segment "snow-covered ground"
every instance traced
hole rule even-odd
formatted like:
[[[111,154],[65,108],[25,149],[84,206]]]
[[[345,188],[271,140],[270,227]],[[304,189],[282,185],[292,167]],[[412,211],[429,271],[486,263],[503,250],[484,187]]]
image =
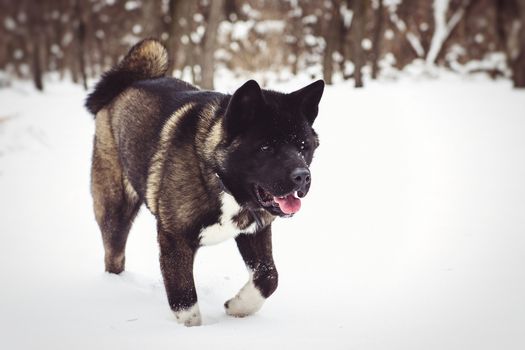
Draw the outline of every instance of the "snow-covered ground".
[[[177,324],[167,305],[159,268],[154,220],[144,207],[131,232],[127,252],[127,271],[119,277],[103,273],[103,247],[93,215],[89,190],[89,170],[94,122],[82,106],[85,93],[77,86],[64,83],[50,85],[46,94],[37,93],[22,83],[0,91],[0,349],[178,349],[183,348],[274,349],[524,349],[525,341],[525,91],[512,90],[509,82],[446,77],[436,80],[405,80],[372,84],[359,91],[346,84],[327,88],[316,124],[322,141],[313,164],[313,187],[300,212],[292,219],[278,221],[274,227],[275,260],[280,273],[280,286],[258,314],[241,320],[226,316],[221,305],[242,286],[248,277],[233,241],[200,250],[195,273],[204,327],[186,328]],[[303,82],[295,81],[275,88],[299,88]],[[234,82],[223,82],[222,91],[233,91]]]

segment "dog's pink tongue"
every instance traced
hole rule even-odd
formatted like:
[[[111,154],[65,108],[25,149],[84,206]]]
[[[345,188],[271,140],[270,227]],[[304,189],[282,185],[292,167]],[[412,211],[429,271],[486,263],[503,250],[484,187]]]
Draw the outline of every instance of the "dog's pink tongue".
[[[274,197],[274,201],[279,204],[280,209],[286,214],[291,214],[295,213],[299,211],[301,207],[301,200],[295,197],[291,194],[287,196],[282,198],[278,197]]]

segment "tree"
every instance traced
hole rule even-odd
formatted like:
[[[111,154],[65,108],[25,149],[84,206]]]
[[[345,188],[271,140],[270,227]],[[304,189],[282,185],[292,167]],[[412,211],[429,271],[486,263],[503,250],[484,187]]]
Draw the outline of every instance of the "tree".
[[[353,52],[354,74],[355,86],[356,88],[363,87],[362,73],[362,69],[365,64],[365,54],[362,45],[365,34],[367,0],[352,0],[354,15],[352,27],[353,39]]]
[[[372,79],[376,79],[378,74],[379,68],[378,62],[380,58],[381,54],[381,46],[383,34],[383,24],[384,20],[383,11],[384,11],[383,4],[383,0],[378,0],[378,4],[375,10],[374,21],[374,29],[372,43],[373,41],[372,62],[372,71],[371,75]]]
[[[193,0],[169,0],[169,11],[171,19],[170,28],[169,27],[167,46],[169,56],[172,63],[172,68],[181,72],[188,63],[192,61],[193,47],[190,36],[192,30],[193,16],[197,9],[197,2]]]
[[[86,52],[85,48],[86,44],[86,9],[81,8],[80,0],[75,0],[74,7],[75,20],[74,25],[75,30],[76,48],[77,58],[79,66],[79,71],[82,79],[82,83],[85,90],[87,90],[87,84],[86,61]]]
[[[431,65],[436,63],[437,59],[441,56],[445,44],[458,24],[463,18],[468,10],[474,3],[470,0],[462,0],[457,7],[457,8],[447,20],[447,13],[450,9],[450,0],[434,0],[434,16],[435,28],[430,47],[427,54],[426,59],[427,64]]]
[[[508,1],[498,1],[496,5],[497,31],[501,50],[506,53],[507,63],[512,72],[512,79],[515,87],[521,88],[525,87],[525,0],[510,0]]]
[[[44,87],[43,80],[43,57],[44,51],[42,46],[44,42],[44,32],[43,30],[44,26],[42,12],[43,8],[42,3],[38,2],[31,4],[24,2],[25,5],[27,5],[26,9],[29,14],[30,22],[29,30],[30,37],[26,38],[27,50],[31,58],[31,69],[33,81],[36,87],[39,91],[43,91]]]
[[[214,84],[213,80],[214,74],[214,56],[217,44],[217,30],[220,22],[224,15],[224,0],[215,0],[210,3],[209,19],[208,19],[206,29],[203,40],[203,48],[201,68],[201,87],[205,89],[214,89]]]
[[[341,0],[336,0],[329,2],[324,2],[324,9],[322,18],[323,20],[322,24],[323,28],[322,30],[325,43],[325,46],[323,54],[323,76],[326,84],[332,84],[333,66],[334,65],[333,56],[341,40],[341,17],[340,12]]]
[[[320,66],[326,82],[330,84],[335,72],[340,69],[344,79],[355,78],[356,87],[363,86],[362,68],[370,63],[373,79],[380,73],[379,61],[385,57],[395,68],[402,69],[419,58],[432,66],[437,65],[463,71],[485,71],[494,76],[510,74],[516,87],[525,87],[525,0],[401,0],[339,0],[327,1],[297,0],[274,1],[268,0],[165,0],[161,1],[55,0],[0,0],[0,69],[8,82],[12,78],[32,80],[37,89],[44,89],[44,76],[51,71],[86,86],[89,78],[97,77],[120,59],[133,44],[146,37],[161,38],[168,49],[171,65],[171,73],[209,89],[213,87],[213,75],[215,62],[237,72],[260,72],[262,80],[271,71],[278,79],[286,78],[285,72],[318,76]],[[483,64],[465,65],[471,60],[479,60]],[[223,31],[218,32],[219,24],[226,20]],[[507,70],[498,57],[506,58]]]

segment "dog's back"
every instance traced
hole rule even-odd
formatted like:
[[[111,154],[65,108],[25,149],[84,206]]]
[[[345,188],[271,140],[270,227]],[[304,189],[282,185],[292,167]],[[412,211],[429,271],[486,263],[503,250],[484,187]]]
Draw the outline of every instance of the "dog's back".
[[[128,191],[135,194],[149,205],[156,199],[147,200],[147,181],[153,159],[159,148],[159,143],[168,142],[166,134],[177,126],[185,134],[178,137],[179,141],[190,143],[194,143],[199,123],[211,123],[215,115],[206,114],[207,119],[202,120],[203,106],[214,105],[223,110],[227,101],[226,95],[209,91],[200,91],[197,87],[178,79],[164,76],[167,72],[168,62],[167,53],[164,47],[156,41],[146,39],[133,46],[123,60],[104,75],[86,101],[86,106],[96,117],[97,130],[96,135],[99,142],[95,141],[95,153],[103,153],[105,158],[116,158]],[[198,104],[201,108],[193,108]],[[168,135],[172,138],[176,135]]]

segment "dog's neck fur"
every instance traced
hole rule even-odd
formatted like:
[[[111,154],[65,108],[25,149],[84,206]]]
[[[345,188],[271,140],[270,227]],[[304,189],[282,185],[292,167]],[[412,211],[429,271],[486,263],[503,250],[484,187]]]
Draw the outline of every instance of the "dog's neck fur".
[[[258,228],[262,228],[264,225],[261,219],[257,213],[253,210],[250,208],[248,208],[248,210],[257,224]],[[221,190],[222,191],[228,194],[233,196],[231,192],[232,191],[229,191],[220,177],[218,173],[215,173],[215,175],[219,183]]]

